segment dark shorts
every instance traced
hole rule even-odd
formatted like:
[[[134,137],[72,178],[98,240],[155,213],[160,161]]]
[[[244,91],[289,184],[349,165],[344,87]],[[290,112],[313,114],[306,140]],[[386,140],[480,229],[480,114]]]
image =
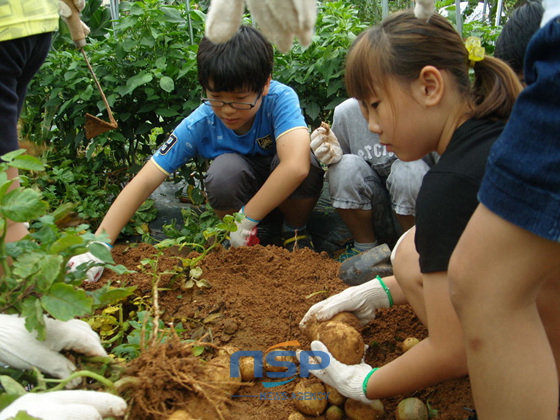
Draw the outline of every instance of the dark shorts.
[[[213,160],[207,172],[204,182],[209,203],[214,210],[224,211],[240,208],[248,202],[262,186],[279,162],[278,157],[250,157],[232,153],[228,153],[219,156]],[[324,172],[314,155],[310,152],[311,167],[307,177],[292,194],[289,198],[296,199],[319,197],[322,189]]]
[[[529,44],[525,61],[524,77],[527,85],[518,98],[506,127],[492,148],[479,194],[479,199],[488,209],[502,218],[540,237],[560,243],[560,17],[556,17],[538,31]]]
[[[18,149],[17,123],[23,104],[29,82],[42,65],[48,53],[51,42],[51,33],[46,33],[0,42],[0,156],[4,154]]]

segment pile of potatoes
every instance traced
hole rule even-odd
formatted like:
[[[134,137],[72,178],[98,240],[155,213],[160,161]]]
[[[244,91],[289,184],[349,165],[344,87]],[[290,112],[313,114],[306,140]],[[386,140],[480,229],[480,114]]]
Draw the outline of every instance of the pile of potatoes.
[[[368,404],[344,397],[335,389],[321,382],[301,380],[296,386],[293,392],[328,392],[327,400],[294,400],[298,412],[293,412],[287,420],[305,420],[304,414],[308,416],[319,416],[328,420],[360,420],[365,419],[372,420],[385,418],[385,411],[381,400],[375,400]],[[360,363],[364,356],[365,347],[361,332],[361,326],[357,318],[349,312],[342,312],[327,321],[321,322],[313,319],[309,321],[303,331],[310,341],[319,340],[325,345],[333,357],[340,362],[348,365]],[[422,401],[416,398],[408,398],[400,402],[395,413],[396,420],[428,420],[428,410]],[[407,351],[420,341],[413,337],[409,337],[402,344],[403,353]]]
[[[311,416],[319,416],[327,420],[340,420],[344,419],[355,420],[370,420],[383,419],[385,415],[384,407],[380,400],[375,400],[369,404],[364,404],[358,401],[347,398],[343,396],[335,389],[321,382],[310,380],[301,380],[295,387],[293,392],[299,392],[328,393],[327,400],[294,400],[294,404],[298,412],[291,413],[287,420],[305,420],[304,415]]]

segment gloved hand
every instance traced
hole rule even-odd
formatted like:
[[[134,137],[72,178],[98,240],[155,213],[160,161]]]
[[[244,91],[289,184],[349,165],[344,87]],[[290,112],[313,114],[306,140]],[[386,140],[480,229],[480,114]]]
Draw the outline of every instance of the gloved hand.
[[[100,259],[96,257],[90,252],[85,253],[74,256],[68,261],[67,266],[69,272],[74,272],[80,265],[85,264],[98,264],[103,262]],[[98,281],[102,275],[104,270],[103,266],[96,266],[89,269],[86,274],[86,282],[90,282],[93,283]],[[110,251],[112,247],[106,243],[97,241],[92,243],[100,244],[106,247]]]
[[[243,219],[239,222],[235,222],[237,227],[236,231],[230,233],[230,243],[232,247],[250,246],[258,244],[259,240],[257,236],[257,226],[260,221],[255,220],[250,218],[244,214],[244,207],[242,207],[239,213],[244,215]]]
[[[12,418],[20,411],[25,411],[29,415],[42,420],[96,420],[107,417],[122,416],[126,413],[127,406],[126,402],[121,398],[117,396],[103,392],[79,390],[73,391],[58,391],[42,393],[29,393],[22,396],[17,399],[0,413],[0,420],[6,420]]]
[[[298,38],[302,46],[307,46],[311,41],[317,14],[315,0],[245,0],[246,5],[259,28],[268,39],[282,52],[290,51],[294,35]],[[212,0],[206,21],[205,35],[214,43],[222,43],[228,41],[240,26],[243,14],[243,0]]]
[[[434,0],[415,0],[414,15],[415,13],[416,18],[420,19],[427,20],[433,15],[435,11]]]
[[[362,360],[359,364],[351,365],[347,365],[339,362],[332,356],[325,345],[320,341],[313,341],[310,345],[311,351],[319,351],[327,353],[331,359],[328,366],[323,369],[313,370],[309,370],[313,375],[334,388],[346,397],[366,403],[372,402],[366,397],[364,383],[368,378],[373,369]],[[301,355],[301,351],[297,350],[296,355],[299,362]]]
[[[86,322],[79,320],[72,320],[65,322],[45,317],[46,331],[46,338],[43,342],[36,340],[36,331],[30,332],[24,327],[25,319],[16,315],[0,314],[0,362],[17,369],[26,370],[34,366],[40,370],[54,377],[64,379],[76,370],[76,366],[59,352],[63,350],[72,350],[88,356],[107,356],[106,352],[101,345],[99,337]],[[77,378],[67,383],[67,388],[74,388],[81,383],[81,379]]]
[[[74,12],[70,6],[63,0],[58,0],[58,12],[63,21],[68,24],[67,20],[71,17]],[[69,2],[72,2],[79,14],[84,8],[85,6],[85,0],[69,0]],[[80,20],[83,31],[86,36],[90,33],[90,28],[82,21]]]
[[[339,293],[313,305],[307,312],[300,322],[300,328],[305,330],[307,322],[314,318],[318,321],[325,321],[330,319],[335,315],[341,312],[352,312],[363,326],[375,318],[376,310],[380,308],[388,308],[393,305],[388,289],[382,284],[381,280],[378,276],[377,278],[357,286],[350,287]]]
[[[322,123],[321,127],[314,130],[311,135],[311,141],[310,146],[318,160],[325,165],[328,165],[336,163],[341,159],[343,152],[337,139],[334,133],[326,124]]]

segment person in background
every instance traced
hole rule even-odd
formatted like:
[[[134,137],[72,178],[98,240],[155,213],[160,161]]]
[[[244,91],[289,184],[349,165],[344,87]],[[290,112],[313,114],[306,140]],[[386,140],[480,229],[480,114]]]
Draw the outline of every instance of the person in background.
[[[8,2],[2,6],[2,12],[0,16],[0,125],[2,129],[0,136],[0,156],[19,149],[17,125],[29,83],[44,62],[50,47],[52,34],[59,27],[59,9],[63,17],[70,17],[72,12],[62,1],[54,0],[39,0],[32,2]],[[6,228],[5,242],[12,242],[17,241],[27,235],[28,231],[24,223],[18,223],[8,220]],[[6,172],[7,179],[12,180],[9,190],[20,187],[17,168],[10,167]],[[78,12],[85,7],[85,0],[73,0]],[[84,30],[89,34],[89,29],[84,24]]]
[[[400,235],[414,225],[415,205],[417,195],[424,175],[439,157],[436,153],[429,154],[422,159],[410,162],[403,162],[379,143],[379,136],[368,129],[368,124],[361,113],[358,101],[351,97],[336,107],[334,111],[332,127],[327,131],[325,127],[319,127],[312,134],[311,146],[316,156],[323,164],[328,166],[326,177],[332,204],[352,235],[352,242],[347,245],[345,250],[336,260],[341,262],[384,243],[392,247]]]
[[[463,328],[469,373],[478,419],[485,420],[557,419],[560,369],[560,102],[560,2],[545,0],[542,27],[531,39],[526,52],[523,76],[526,86],[517,100],[505,129],[492,148],[478,195],[480,202],[459,241],[451,259],[449,269],[452,301]]]
[[[526,49],[531,38],[539,28],[544,11],[543,5],[540,0],[532,0],[513,10],[513,11],[504,25],[496,41],[494,53],[494,56],[503,60],[513,69],[523,83],[523,66]]]
[[[257,29],[243,25],[230,40],[222,44],[214,44],[204,37],[200,42],[197,55],[198,78],[203,90],[202,104],[180,123],[166,141],[117,197],[98,228],[97,233],[106,233],[113,243],[122,229],[145,199],[177,168],[197,157],[212,160],[204,179],[208,201],[218,217],[222,218],[228,214],[239,213],[244,217],[236,223],[238,229],[230,234],[230,244],[235,247],[258,244],[257,224],[277,207],[284,216],[282,235],[284,247],[291,250],[295,247],[313,247],[306,229],[306,223],[320,195],[323,181],[323,170],[309,148],[310,137],[295,91],[289,87],[271,79],[273,64],[273,51],[271,45]],[[73,257],[69,262],[70,269],[84,263],[96,262],[96,258],[89,252]],[[97,281],[101,275],[102,266],[88,270],[88,281]]]
[[[394,360],[380,367],[373,368],[365,363],[347,365],[331,358],[328,366],[311,372],[347,397],[364,402],[419,390],[442,381],[468,375],[462,329],[449,297],[448,263],[456,243],[478,203],[476,196],[491,146],[502,131],[522,86],[512,69],[501,60],[485,55],[479,40],[471,38],[464,41],[447,19],[437,14],[418,19],[410,9],[389,15],[379,24],[361,33],[351,46],[346,63],[346,85],[348,93],[357,99],[371,131],[379,135],[380,143],[404,161],[414,161],[432,152],[437,152],[441,158],[424,176],[416,202],[416,225],[402,236],[393,250],[393,276],[373,279],[361,285],[351,287],[312,306],[300,322],[303,329],[313,317],[322,322],[343,311],[354,313],[363,325],[375,318],[376,309],[409,303],[428,331],[428,337]],[[311,350],[329,352],[321,341],[312,341]],[[469,75],[471,68],[474,74],[472,81]]]

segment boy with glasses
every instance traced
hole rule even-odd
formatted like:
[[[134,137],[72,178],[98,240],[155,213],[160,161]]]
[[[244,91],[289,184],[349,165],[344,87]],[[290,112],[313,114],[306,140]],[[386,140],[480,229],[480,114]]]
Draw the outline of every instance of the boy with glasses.
[[[306,229],[306,223],[320,195],[323,182],[323,171],[310,149],[310,137],[296,94],[291,88],[271,79],[273,60],[272,46],[261,33],[252,27],[242,26],[230,40],[221,44],[213,44],[206,37],[200,41],[197,56],[198,79],[203,89],[202,104],[180,123],[167,140],[119,195],[109,210],[96,233],[106,232],[112,243],[137,209],[172,172],[192,159],[200,157],[211,161],[204,180],[208,201],[219,218],[237,211],[245,216],[237,225],[237,231],[230,233],[230,244],[235,247],[257,244],[256,225],[277,207],[283,215],[283,245],[289,249],[306,246],[313,247]],[[69,263],[70,268],[96,260],[90,252],[73,257]],[[101,266],[88,270],[88,281],[97,281],[102,272]]]

